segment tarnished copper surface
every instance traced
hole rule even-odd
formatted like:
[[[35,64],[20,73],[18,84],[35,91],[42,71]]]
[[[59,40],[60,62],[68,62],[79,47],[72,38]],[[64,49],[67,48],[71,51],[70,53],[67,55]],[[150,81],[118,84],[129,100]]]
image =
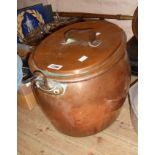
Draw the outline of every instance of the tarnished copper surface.
[[[88,25],[83,28],[95,28],[95,23],[96,23],[96,31],[103,31],[100,39],[104,42],[98,47],[80,47],[76,45],[67,47],[56,47],[57,44],[52,44],[51,40],[57,40],[58,43],[61,39],[62,31],[64,36],[64,30],[68,30],[68,28],[64,28],[57,32],[52,34],[48,39],[43,41],[37,49],[31,56],[29,62],[32,71],[36,70],[34,65],[37,65],[39,69],[43,70],[47,70],[47,68],[43,68],[50,63],[62,63],[65,67],[59,70],[54,71],[52,70],[48,70],[45,75],[48,78],[53,79],[54,76],[51,76],[47,73],[58,73],[54,80],[59,84],[67,86],[64,94],[58,95],[54,95],[49,92],[44,91],[35,85],[35,81],[33,86],[35,95],[41,108],[43,111],[51,121],[54,126],[60,131],[68,135],[75,136],[86,136],[97,133],[102,130],[108,126],[116,119],[120,112],[122,106],[126,97],[128,91],[130,80],[130,68],[128,63],[128,59],[126,51],[125,46],[126,39],[123,31],[119,28],[113,24],[107,22],[86,22],[85,24],[80,23],[71,25],[73,26],[81,28],[81,24]],[[76,61],[80,55],[84,55],[89,56],[90,60],[80,63]],[[77,73],[70,76],[61,78],[60,76],[69,73]],[[84,68],[86,72],[87,70],[86,74],[81,73]],[[70,59],[66,60],[67,56]],[[61,53],[60,57],[57,55]],[[43,53],[44,47],[45,49]]]

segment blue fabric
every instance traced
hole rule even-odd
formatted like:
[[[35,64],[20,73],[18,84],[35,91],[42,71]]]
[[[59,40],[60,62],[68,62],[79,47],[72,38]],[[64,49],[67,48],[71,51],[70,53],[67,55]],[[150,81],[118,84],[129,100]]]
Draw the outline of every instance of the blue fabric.
[[[17,91],[20,87],[20,85],[23,77],[22,66],[23,65],[22,62],[21,58],[17,55]]]
[[[40,22],[37,20],[36,15],[38,16],[38,14],[35,14],[34,14],[36,10],[39,14],[42,17],[45,24],[47,23],[47,17],[46,17],[44,8],[42,4],[38,4],[33,6],[28,7],[18,10],[17,11],[17,24],[18,24],[20,25],[17,26],[20,27],[22,29],[22,33],[24,36],[25,38],[26,34],[27,36],[29,32],[38,27],[39,27]],[[18,43],[22,43],[23,41],[19,39],[19,35],[17,32],[17,41]],[[30,13],[26,12],[29,11],[27,10],[34,11],[34,13]],[[22,23],[21,21],[20,24],[19,23],[20,20],[22,19]],[[19,17],[21,18],[18,18]]]

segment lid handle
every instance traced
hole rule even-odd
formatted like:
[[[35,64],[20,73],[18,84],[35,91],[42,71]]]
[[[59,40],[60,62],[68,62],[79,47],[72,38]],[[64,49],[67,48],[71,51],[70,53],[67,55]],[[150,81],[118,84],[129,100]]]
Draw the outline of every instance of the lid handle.
[[[72,29],[68,30],[64,33],[65,43],[66,44],[72,43],[75,42],[81,42],[79,43],[87,42],[89,46],[94,47],[95,47],[99,46],[102,42],[101,40],[97,40],[96,37],[97,33],[91,28],[87,28],[89,29]]]

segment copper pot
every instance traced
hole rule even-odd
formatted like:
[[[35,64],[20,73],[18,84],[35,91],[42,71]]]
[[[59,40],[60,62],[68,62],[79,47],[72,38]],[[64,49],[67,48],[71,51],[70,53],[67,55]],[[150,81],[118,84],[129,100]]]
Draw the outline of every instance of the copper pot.
[[[33,86],[35,95],[42,110],[51,121],[54,126],[60,131],[68,135],[75,136],[87,136],[99,132],[111,124],[119,114],[127,94],[130,81],[130,70],[125,44],[126,46],[126,36],[122,29],[115,25],[106,21],[89,21],[73,24],[65,27],[55,32],[46,38],[36,49],[31,55],[29,61],[31,72],[38,71],[38,77]]]
[[[132,30],[134,34],[134,35],[138,40],[138,6],[135,11],[134,11],[132,23]]]

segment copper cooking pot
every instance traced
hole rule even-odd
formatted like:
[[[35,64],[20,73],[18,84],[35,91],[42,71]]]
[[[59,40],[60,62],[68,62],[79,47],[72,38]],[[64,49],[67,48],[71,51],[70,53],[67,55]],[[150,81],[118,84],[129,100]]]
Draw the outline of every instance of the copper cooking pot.
[[[44,40],[42,42],[30,56],[29,63],[31,71],[37,73],[38,77],[34,82],[33,87],[36,98],[42,110],[51,121],[54,126],[60,131],[68,135],[75,136],[87,136],[99,132],[108,126],[116,119],[120,112],[122,106],[127,95],[130,81],[130,70],[125,44],[126,46],[126,36],[122,29],[115,25],[106,21],[88,21],[86,22],[80,22],[65,27],[53,33]]]

